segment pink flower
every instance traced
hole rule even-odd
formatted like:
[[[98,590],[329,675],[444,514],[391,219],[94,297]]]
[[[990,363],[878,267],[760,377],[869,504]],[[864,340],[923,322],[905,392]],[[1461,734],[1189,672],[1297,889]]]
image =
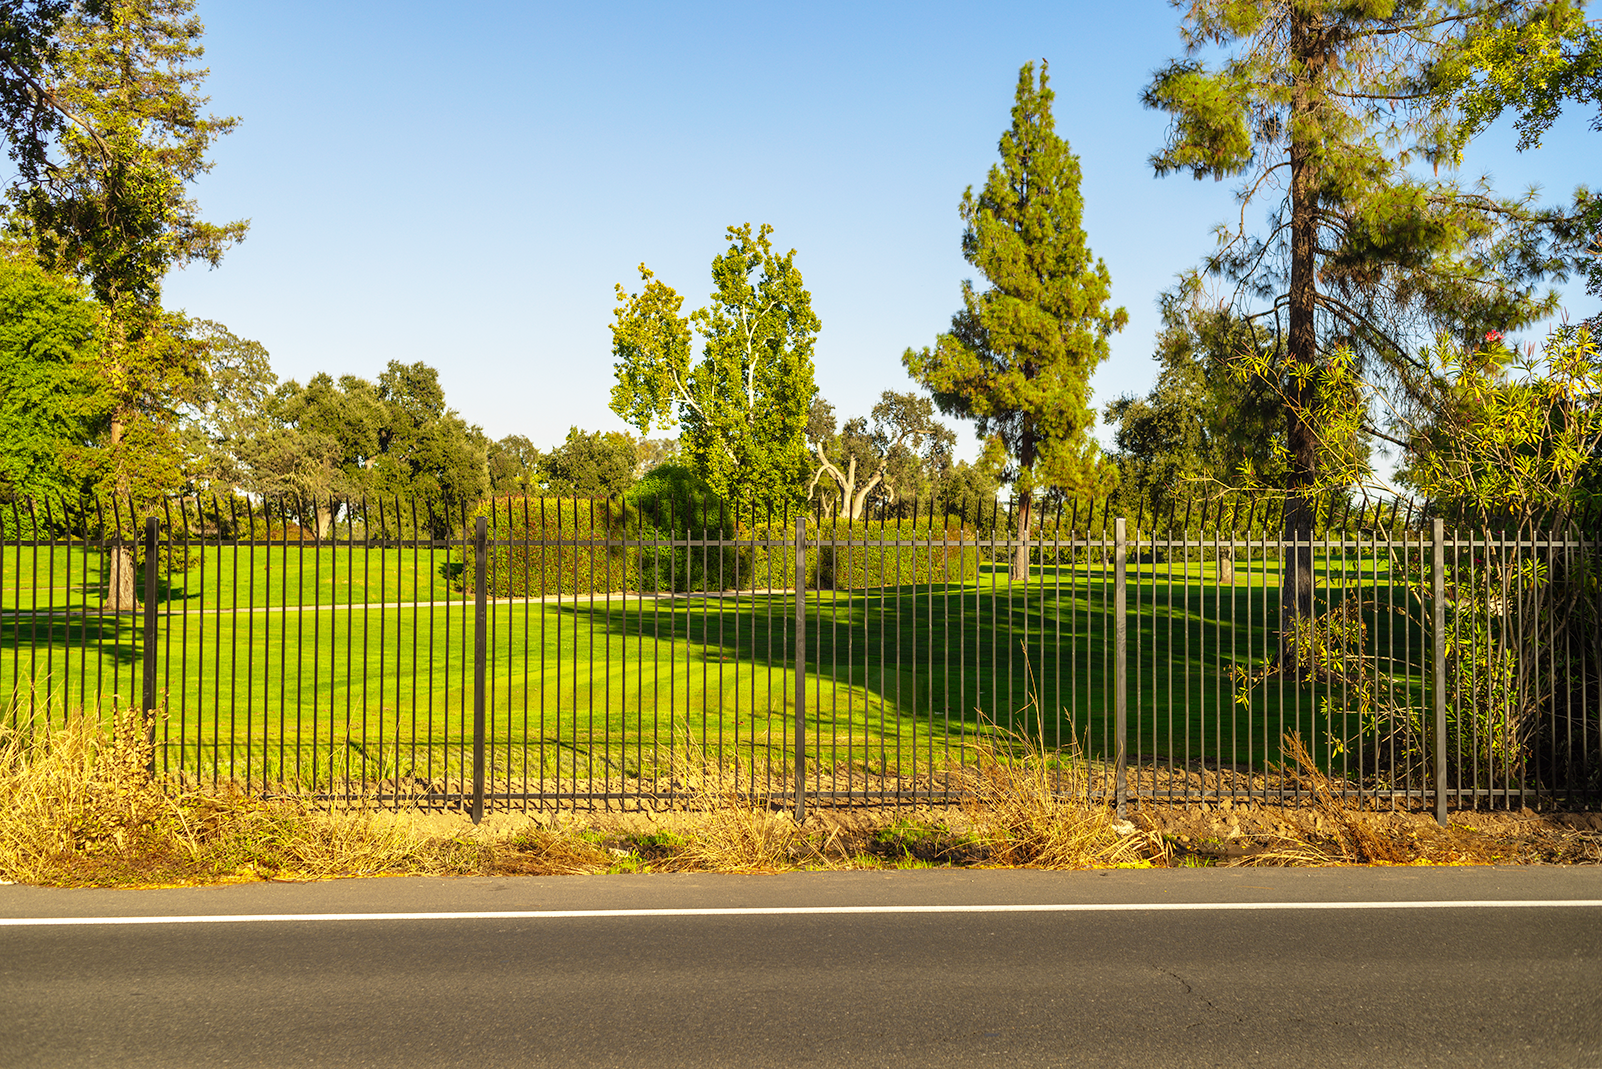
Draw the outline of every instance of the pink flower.
[[[1485,341],[1489,343],[1494,343],[1502,340],[1503,335],[1500,331],[1494,330],[1490,330],[1485,335]]]

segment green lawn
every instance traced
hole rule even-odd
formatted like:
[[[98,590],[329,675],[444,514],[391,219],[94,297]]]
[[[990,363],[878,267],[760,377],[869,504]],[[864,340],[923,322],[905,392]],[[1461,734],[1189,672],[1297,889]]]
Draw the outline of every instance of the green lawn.
[[[291,779],[313,787],[343,777],[465,778],[472,721],[472,607],[447,583],[444,551],[210,547],[161,584],[156,673],[166,706],[158,729],[159,763],[208,778]],[[811,594],[808,603],[808,755],[821,766],[917,776],[961,758],[964,742],[991,725],[1043,734],[1051,747],[1083,739],[1094,757],[1113,754],[1111,568],[1081,562],[1036,567],[1029,584],[1011,584],[1003,570],[984,564],[976,581]],[[786,593],[718,597],[620,595],[492,603],[489,620],[487,697],[492,771],[504,781],[587,783],[658,775],[670,749],[705,748],[761,777],[790,766],[795,601]],[[1212,560],[1152,564],[1132,552],[1128,573],[1128,738],[1131,757],[1257,766],[1277,758],[1281,733],[1296,729],[1316,745],[1357,732],[1310,689],[1273,681],[1237,705],[1231,668],[1259,669],[1273,649],[1278,617],[1278,564],[1253,549],[1221,586]],[[137,619],[97,613],[63,615],[60,608],[98,606],[102,592],[99,554],[11,547],[0,550],[0,684],[17,695],[17,708],[52,713],[139,698],[141,649]],[[1382,559],[1321,556],[1319,581],[1401,608],[1405,596]],[[1370,613],[1369,647],[1421,694],[1419,636],[1384,611]]]

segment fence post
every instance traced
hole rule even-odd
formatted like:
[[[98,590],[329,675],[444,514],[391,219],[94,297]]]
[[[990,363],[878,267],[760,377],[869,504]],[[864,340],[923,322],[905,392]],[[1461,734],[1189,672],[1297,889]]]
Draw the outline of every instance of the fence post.
[[[475,825],[481,822],[484,810],[486,657],[487,609],[486,568],[487,546],[487,518],[481,515],[476,518],[474,541],[474,580],[475,602],[474,665],[473,782],[472,820]]]
[[[1114,590],[1114,632],[1115,652],[1114,671],[1116,811],[1120,820],[1127,816],[1127,601],[1126,574],[1127,545],[1126,519],[1119,517],[1115,519]]]
[[[1446,646],[1445,613],[1444,519],[1437,517],[1432,520],[1432,574],[1434,749],[1433,767],[1436,816],[1439,826],[1446,827],[1446,771],[1447,759],[1445,650]]]
[[[794,580],[796,612],[796,627],[794,673],[795,684],[794,701],[794,769],[795,783],[794,816],[798,823],[805,819],[806,736],[806,659],[805,562],[806,520],[804,512],[796,518]]]
[[[155,712],[157,701],[156,638],[157,564],[158,521],[156,517],[148,516],[145,523],[144,549],[146,558],[143,615],[142,681],[142,718],[147,744],[150,748],[146,771],[155,774],[154,742]]]

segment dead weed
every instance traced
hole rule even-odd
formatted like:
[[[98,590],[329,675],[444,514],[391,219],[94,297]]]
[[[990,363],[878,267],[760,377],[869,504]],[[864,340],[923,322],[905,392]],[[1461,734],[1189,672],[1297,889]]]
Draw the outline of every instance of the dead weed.
[[[150,778],[143,722],[135,709],[114,716],[108,733],[94,717],[78,717],[59,729],[12,729],[0,734],[0,880],[67,886],[146,886],[387,874],[574,874],[657,871],[764,872],[810,869],[958,866],[1076,868],[1122,865],[1237,865],[1602,863],[1602,814],[1462,813],[1444,830],[1425,814],[1362,809],[1337,796],[1294,736],[1284,741],[1308,804],[1270,807],[1249,801],[1187,806],[1136,805],[1128,822],[1094,799],[1093,771],[1079,748],[1048,752],[1041,739],[996,734],[976,746],[962,785],[968,800],[958,808],[894,810],[814,809],[803,824],[792,819],[786,798],[752,794],[734,770],[687,746],[673,771],[677,805],[666,812],[580,819],[569,812],[512,824],[501,818],[479,827],[365,809],[325,810],[294,800],[260,800],[226,787],[211,790]]]

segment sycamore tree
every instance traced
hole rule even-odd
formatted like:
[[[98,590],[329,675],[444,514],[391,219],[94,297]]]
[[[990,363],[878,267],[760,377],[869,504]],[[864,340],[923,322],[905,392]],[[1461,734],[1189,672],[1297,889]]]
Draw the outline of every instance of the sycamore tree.
[[[674,462],[680,455],[680,441],[675,437],[647,438],[642,436],[634,440],[635,446],[635,457],[634,478],[639,479],[658,466]]]
[[[82,279],[103,311],[94,376],[106,414],[106,428],[93,461],[94,486],[122,497],[145,499],[177,486],[182,474],[182,451],[176,429],[180,406],[203,375],[202,352],[183,335],[187,320],[162,309],[161,286],[168,269],[196,261],[215,265],[228,247],[243,237],[247,223],[214,224],[202,219],[188,187],[212,166],[206,156],[212,141],[232,129],[238,120],[203,114],[202,23],[192,15],[192,0],[86,0],[77,4],[8,3],[0,28],[0,119],[16,172],[7,194],[12,209],[9,225],[48,270]],[[118,543],[109,552],[107,605],[115,611],[136,608],[132,548]]]
[[[805,433],[810,406],[815,395],[813,349],[821,325],[794,261],[795,250],[777,256],[768,237],[773,228],[765,223],[756,232],[748,224],[728,228],[726,250],[711,262],[714,288],[709,305],[683,317],[681,297],[641,264],[642,291],[631,295],[619,284],[612,332],[616,377],[610,408],[638,431],[681,425],[680,450],[698,476],[742,515],[754,520],[767,513],[780,514],[804,504],[811,471]],[[701,340],[701,359],[692,363],[693,335]]]
[[[1319,412],[1320,366],[1338,348],[1351,354],[1359,370],[1420,407],[1429,407],[1433,378],[1418,351],[1420,340],[1443,330],[1467,345],[1490,329],[1511,330],[1551,314],[1557,295],[1539,292],[1533,282],[1562,263],[1546,257],[1542,216],[1527,201],[1497,198],[1484,181],[1465,186],[1452,175],[1454,114],[1429,89],[1433,65],[1468,37],[1530,5],[1498,0],[1389,0],[1371,4],[1340,0],[1199,0],[1187,7],[1180,27],[1187,54],[1157,72],[1145,92],[1144,103],[1172,116],[1166,144],[1151,159],[1158,175],[1184,171],[1197,179],[1241,176],[1239,220],[1218,229],[1219,245],[1206,268],[1235,284],[1235,309],[1261,328],[1275,357],[1272,371],[1285,386],[1285,536],[1307,541],[1312,524],[1314,486],[1319,480],[1319,455],[1309,414]],[[1286,619],[1313,613],[1311,549],[1287,553],[1280,600]],[[1267,207],[1267,227],[1257,231],[1246,220],[1249,209]],[[1414,163],[1446,168],[1445,177],[1408,170]]]
[[[906,351],[903,361],[912,377],[929,389],[942,412],[976,422],[978,435],[1009,458],[1003,475],[1017,493],[1020,540],[1010,574],[1016,581],[1028,578],[1028,538],[1036,495],[1047,487],[1078,495],[1101,495],[1111,488],[1116,473],[1090,436],[1096,415],[1090,404],[1089,376],[1109,355],[1109,336],[1127,323],[1125,309],[1107,310],[1111,279],[1103,261],[1091,257],[1083,228],[1079,162],[1054,129],[1046,66],[1043,62],[1037,84],[1032,62],[1020,72],[1010,128],[1000,138],[1001,163],[991,168],[984,189],[976,196],[970,186],[961,202],[963,257],[987,279],[988,289],[963,282],[963,306],[932,348]]]
[[[860,519],[871,500],[894,506],[903,497],[929,496],[950,464],[955,435],[934,417],[931,399],[914,394],[885,390],[867,418],[853,417],[837,430],[833,407],[821,398],[814,400],[808,419],[807,437],[819,464],[809,489],[809,496],[826,477],[829,485],[822,498],[835,514],[843,513],[849,522]]]

